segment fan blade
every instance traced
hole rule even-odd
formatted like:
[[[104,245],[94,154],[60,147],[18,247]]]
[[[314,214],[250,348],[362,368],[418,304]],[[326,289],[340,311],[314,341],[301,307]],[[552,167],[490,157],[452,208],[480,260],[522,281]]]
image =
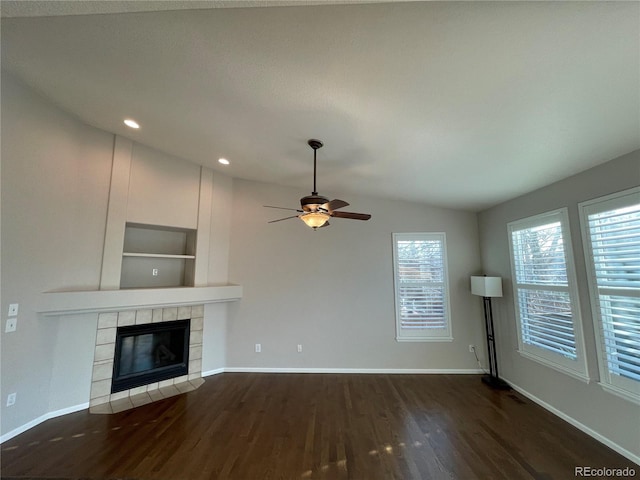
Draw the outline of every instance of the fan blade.
[[[278,222],[289,219],[294,218],[298,218],[298,215],[293,215],[295,216],[291,216],[275,220],[267,222],[268,223],[273,223]]]
[[[349,203],[339,199],[334,199],[327,203],[322,205],[322,208],[330,212],[349,205]]]
[[[333,211],[335,212],[332,212],[331,216],[338,218],[342,218],[362,220],[368,220],[371,218],[371,214],[355,213],[351,212]]]
[[[286,210],[294,211],[299,212],[303,212],[303,210],[296,209],[283,207],[273,206],[267,205],[263,205],[263,207],[268,208],[272,208]]]

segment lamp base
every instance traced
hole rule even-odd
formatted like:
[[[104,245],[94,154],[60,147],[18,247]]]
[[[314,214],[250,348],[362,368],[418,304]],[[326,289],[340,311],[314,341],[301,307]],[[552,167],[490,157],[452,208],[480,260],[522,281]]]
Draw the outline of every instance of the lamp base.
[[[489,375],[484,375],[482,378],[482,382],[486,384],[492,388],[500,390],[509,390],[512,388],[508,384],[498,377],[493,376]]]

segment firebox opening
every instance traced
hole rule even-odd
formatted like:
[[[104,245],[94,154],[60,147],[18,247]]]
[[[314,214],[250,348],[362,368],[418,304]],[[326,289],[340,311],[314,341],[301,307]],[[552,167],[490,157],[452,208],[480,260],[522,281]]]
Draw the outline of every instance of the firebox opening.
[[[115,352],[111,393],[115,393],[124,390],[188,374],[190,320],[179,320],[175,321],[118,327],[116,334]]]

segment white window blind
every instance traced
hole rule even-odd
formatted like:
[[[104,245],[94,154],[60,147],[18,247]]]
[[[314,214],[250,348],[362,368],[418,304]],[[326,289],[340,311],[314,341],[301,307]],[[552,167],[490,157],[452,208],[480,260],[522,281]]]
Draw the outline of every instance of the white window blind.
[[[450,339],[450,335],[446,258],[445,235],[441,233],[393,234],[396,308],[397,340],[443,340]]]
[[[596,330],[599,334],[599,344],[601,381],[633,397],[640,402],[640,191],[625,192],[602,199],[581,204],[581,210],[585,237],[587,266],[590,272],[590,284],[592,295],[592,305]]]
[[[517,317],[519,329],[519,346],[521,351],[551,366],[583,378],[586,374],[581,345],[581,328],[578,332],[579,320],[573,266],[567,229],[566,208],[553,212],[510,223],[509,228],[513,279]]]
[[[561,226],[559,222],[513,231],[513,245],[516,280],[518,285],[518,299],[523,342],[550,350],[573,359],[576,358],[575,334],[573,329],[571,304],[568,287]]]

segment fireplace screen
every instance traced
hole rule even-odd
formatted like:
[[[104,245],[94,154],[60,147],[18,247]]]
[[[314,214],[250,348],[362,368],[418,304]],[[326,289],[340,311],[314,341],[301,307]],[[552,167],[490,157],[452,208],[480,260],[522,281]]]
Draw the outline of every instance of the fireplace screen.
[[[187,374],[188,370],[188,363],[190,320],[180,320],[176,321],[119,327],[117,328],[116,339],[113,378],[111,391],[113,393]]]

